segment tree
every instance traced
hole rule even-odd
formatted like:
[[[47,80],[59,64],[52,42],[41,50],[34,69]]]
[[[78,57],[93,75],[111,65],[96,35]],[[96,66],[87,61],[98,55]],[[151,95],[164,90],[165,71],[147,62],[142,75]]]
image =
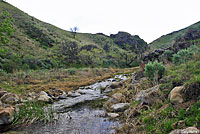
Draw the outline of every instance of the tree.
[[[8,43],[9,41],[9,37],[13,34],[14,30],[13,26],[14,20],[10,14],[8,13],[10,12],[4,11],[0,16],[0,46]]]
[[[70,28],[70,30],[73,34],[74,39],[76,35],[76,34],[79,29],[79,28],[75,26],[76,27]]]

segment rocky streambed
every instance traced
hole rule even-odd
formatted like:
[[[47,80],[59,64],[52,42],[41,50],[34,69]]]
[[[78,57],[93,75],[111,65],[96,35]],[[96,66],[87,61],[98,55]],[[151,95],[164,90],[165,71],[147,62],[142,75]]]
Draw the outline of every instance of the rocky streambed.
[[[40,123],[31,125],[22,129],[22,131],[35,134],[43,134],[41,133],[50,134],[106,134],[115,132],[114,127],[120,127],[120,121],[114,117],[120,116],[116,113],[107,113],[105,109],[103,108],[104,100],[110,98],[106,95],[110,92],[114,90],[119,86],[121,82],[129,78],[125,73],[124,75],[117,75],[113,78],[107,79],[103,81],[84,87],[80,87],[78,90],[69,92],[60,96],[60,99],[52,104],[52,106],[54,113],[55,120],[47,124]],[[119,104],[113,107],[116,111],[128,106],[128,104]],[[102,103],[102,105],[95,107],[96,103]],[[110,120],[109,116],[116,119]]]

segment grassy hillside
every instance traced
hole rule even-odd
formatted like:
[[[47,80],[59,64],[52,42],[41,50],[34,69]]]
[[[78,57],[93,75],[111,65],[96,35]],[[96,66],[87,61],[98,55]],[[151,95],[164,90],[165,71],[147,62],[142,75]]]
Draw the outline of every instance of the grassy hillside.
[[[166,48],[172,45],[176,38],[178,38],[182,36],[190,29],[200,30],[200,22],[198,22],[190,26],[185,28],[178,31],[173,32],[166,35],[164,35],[159,38],[155,40],[151,43],[150,44],[151,50],[153,50],[161,48]]]
[[[85,67],[90,66],[95,67],[99,66],[104,67],[122,67],[131,66],[134,64],[133,59],[136,59],[136,53],[145,51],[147,47],[147,43],[138,36],[133,36],[127,33],[123,32],[119,32],[116,37],[112,37],[101,34],[77,33],[74,38],[74,33],[67,31],[63,30],[52,25],[41,21],[35,18],[30,16],[22,11],[11,5],[5,2],[0,2],[0,12],[8,11],[15,20],[14,24],[15,34],[10,38],[10,43],[3,46],[4,49],[8,50],[10,54],[0,55],[1,59],[0,58],[1,68],[2,68],[8,72],[12,72],[12,70],[16,70],[28,68],[29,69],[36,69],[40,68],[45,69],[53,68],[80,67]],[[11,66],[8,70],[1,66],[5,65],[4,64]],[[12,67],[11,64],[17,64],[19,67]],[[116,40],[122,41],[120,45],[116,43]]]

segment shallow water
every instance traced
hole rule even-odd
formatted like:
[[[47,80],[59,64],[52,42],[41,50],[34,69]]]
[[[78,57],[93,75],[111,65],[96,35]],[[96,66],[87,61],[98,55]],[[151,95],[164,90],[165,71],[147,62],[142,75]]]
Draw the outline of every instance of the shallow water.
[[[104,109],[99,108],[93,109],[88,106],[81,106],[81,107],[73,109],[72,109],[69,111],[64,113],[60,113],[59,118],[58,120],[52,123],[46,124],[45,125],[37,124],[26,128],[26,131],[28,131],[28,133],[37,134],[110,134],[114,133],[114,127],[120,126],[120,125],[119,121],[115,120],[116,121],[112,121],[107,118],[104,117],[105,113]]]
[[[57,120],[48,124],[40,124],[42,123],[35,124],[25,128],[23,128],[23,131],[27,131],[28,133],[35,134],[111,134],[115,132],[114,127],[120,127],[120,122],[116,120],[109,120],[109,118],[105,117],[105,109],[103,109],[103,106],[99,107],[95,107],[95,108],[88,105],[88,101],[96,101],[94,100],[105,98],[107,93],[101,93],[101,88],[103,88],[114,82],[119,81],[125,80],[128,78],[124,75],[118,75],[114,77],[116,78],[111,78],[101,82],[98,82],[89,86],[83,87],[81,87],[76,91],[82,95],[74,97],[69,97],[66,99],[56,102],[52,105],[55,113],[58,117]],[[81,105],[77,105],[80,104],[81,102]]]

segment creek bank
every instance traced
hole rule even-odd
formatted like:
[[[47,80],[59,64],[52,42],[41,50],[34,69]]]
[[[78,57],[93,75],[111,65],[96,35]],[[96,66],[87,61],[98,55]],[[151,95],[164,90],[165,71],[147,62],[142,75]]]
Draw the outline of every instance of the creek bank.
[[[47,91],[43,91],[38,94],[34,92],[30,93],[29,93],[21,99],[22,98],[19,99],[23,102],[31,101],[36,100],[45,102],[50,103],[52,103],[52,107],[54,112],[55,117],[57,117],[56,124],[58,124],[58,128],[64,132],[68,132],[72,133],[74,132],[70,130],[74,130],[77,129],[78,124],[80,128],[80,132],[82,132],[87,129],[89,129],[87,131],[92,133],[92,127],[90,128],[81,127],[80,123],[83,123],[86,119],[87,118],[90,120],[88,125],[92,125],[92,121],[96,126],[99,126],[95,128],[99,130],[101,134],[104,131],[113,133],[114,131],[113,127],[118,126],[121,124],[116,120],[111,121],[108,117],[114,118],[118,117],[118,113],[112,113],[110,114],[105,111],[102,104],[101,107],[97,107],[85,106],[85,104],[91,101],[92,102],[99,99],[102,103],[104,101],[103,100],[110,98],[106,95],[111,91],[105,91],[105,88],[110,87],[108,88],[112,87],[112,91],[122,86],[121,82],[122,82],[127,79],[130,75],[126,74],[123,75],[117,75],[113,78],[108,79],[101,82],[100,81],[94,84],[85,87],[81,87],[77,90],[73,91],[65,92],[61,90],[57,89],[52,89]],[[40,126],[41,124],[40,123],[32,126],[28,127],[28,131],[30,128],[30,133],[35,131],[35,127],[36,127],[38,131],[34,133],[48,132],[46,131],[51,130],[52,130],[52,133],[56,132],[57,134],[58,130],[54,131],[50,128],[50,127],[55,128],[49,124],[52,124],[50,123],[46,125]],[[65,130],[64,127],[65,128],[64,124],[70,125],[69,129]],[[65,119],[69,117],[69,122],[75,122],[71,124],[70,123],[65,120],[65,124],[63,119]],[[27,131],[27,128],[19,128],[23,131]],[[78,105],[81,107],[76,107]],[[102,129],[101,127],[103,127],[103,131]],[[48,110],[48,106],[47,109],[45,110]],[[75,117],[78,116],[79,118]]]

